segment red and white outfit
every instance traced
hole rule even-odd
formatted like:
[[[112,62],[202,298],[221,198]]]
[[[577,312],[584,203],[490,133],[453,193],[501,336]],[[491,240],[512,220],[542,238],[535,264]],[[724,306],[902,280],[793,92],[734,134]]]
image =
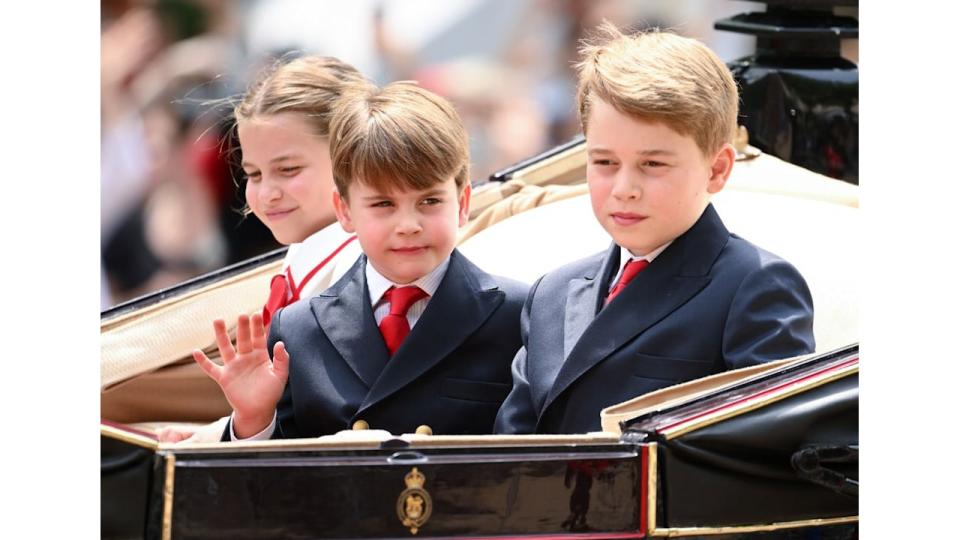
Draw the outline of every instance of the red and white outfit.
[[[264,323],[268,324],[273,314],[281,308],[303,298],[308,298],[330,286],[355,262],[361,251],[355,236],[344,231],[339,223],[334,223],[313,234],[300,243],[291,245],[282,264],[281,273],[274,276],[271,282],[269,297],[263,309]]]

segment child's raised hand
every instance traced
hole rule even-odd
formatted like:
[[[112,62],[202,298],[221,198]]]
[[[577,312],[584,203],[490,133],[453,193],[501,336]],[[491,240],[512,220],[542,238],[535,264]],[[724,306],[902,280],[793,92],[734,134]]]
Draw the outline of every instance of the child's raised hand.
[[[289,357],[281,341],[275,344],[272,363],[267,350],[267,343],[262,316],[256,313],[251,317],[239,315],[235,350],[229,339],[224,321],[220,319],[214,321],[216,341],[224,365],[220,367],[199,350],[193,350],[193,356],[204,372],[217,382],[233,409],[233,431],[238,438],[245,438],[255,435],[267,427],[272,420],[276,405],[282,394],[288,375]]]

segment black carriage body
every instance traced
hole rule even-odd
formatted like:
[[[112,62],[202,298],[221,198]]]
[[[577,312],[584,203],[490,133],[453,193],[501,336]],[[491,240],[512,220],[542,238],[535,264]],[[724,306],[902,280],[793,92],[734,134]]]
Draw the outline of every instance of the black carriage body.
[[[809,359],[781,364],[675,404],[639,414],[622,423],[624,434],[497,436],[406,436],[378,441],[340,438],[223,444],[163,445],[117,426],[102,426],[104,449],[113,448],[120,456],[103,480],[104,537],[189,538],[472,538],[505,537],[636,538],[657,536],[799,538],[812,528],[820,538],[855,538],[857,533],[858,346]]]
[[[606,437],[591,443],[585,439],[517,445],[525,441],[467,444],[462,438],[451,445],[431,441],[420,444],[391,439],[370,448],[337,448],[272,443],[203,450],[158,450],[152,457],[150,471],[142,469],[139,487],[147,487],[148,498],[131,486],[123,498],[103,494],[104,500],[121,499],[129,503],[128,510],[143,517],[142,534],[147,538],[378,538],[528,536],[549,535],[632,538],[643,537],[640,511],[644,460],[641,446]],[[420,526],[404,522],[407,499],[412,492],[425,502]],[[125,521],[127,535],[137,535],[130,519]],[[138,513],[134,506],[146,503]]]
[[[859,482],[858,463],[859,346],[855,345],[816,357],[795,362],[695,398],[687,402],[623,422],[623,440],[642,441],[650,454],[648,512],[648,532],[653,536],[679,536],[742,532],[775,533],[775,538],[793,538],[798,533],[785,531],[811,526],[826,527],[818,534],[825,538],[856,538]]]

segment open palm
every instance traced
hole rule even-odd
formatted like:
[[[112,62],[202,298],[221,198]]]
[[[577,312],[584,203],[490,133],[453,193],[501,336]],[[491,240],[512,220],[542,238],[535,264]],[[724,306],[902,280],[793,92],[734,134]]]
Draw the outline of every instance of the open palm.
[[[268,355],[266,337],[261,314],[255,314],[251,317],[242,314],[238,318],[236,349],[231,344],[224,321],[219,319],[214,322],[216,341],[224,366],[215,364],[200,350],[193,351],[193,356],[204,372],[217,382],[234,411],[233,430],[237,437],[242,438],[251,436],[261,431],[269,425],[287,380],[289,358],[281,341],[275,344],[273,362]]]

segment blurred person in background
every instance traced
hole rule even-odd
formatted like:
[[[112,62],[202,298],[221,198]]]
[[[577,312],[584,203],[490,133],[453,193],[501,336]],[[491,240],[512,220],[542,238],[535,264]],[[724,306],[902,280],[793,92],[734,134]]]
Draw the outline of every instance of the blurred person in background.
[[[101,240],[102,272],[105,284],[100,308],[165,287],[277,246],[265,228],[242,227],[239,204],[225,155],[220,152],[220,140],[224,133],[223,115],[203,105],[230,92],[232,78],[220,76],[238,62],[230,2],[159,0],[155,2],[102,2],[101,135]]]

